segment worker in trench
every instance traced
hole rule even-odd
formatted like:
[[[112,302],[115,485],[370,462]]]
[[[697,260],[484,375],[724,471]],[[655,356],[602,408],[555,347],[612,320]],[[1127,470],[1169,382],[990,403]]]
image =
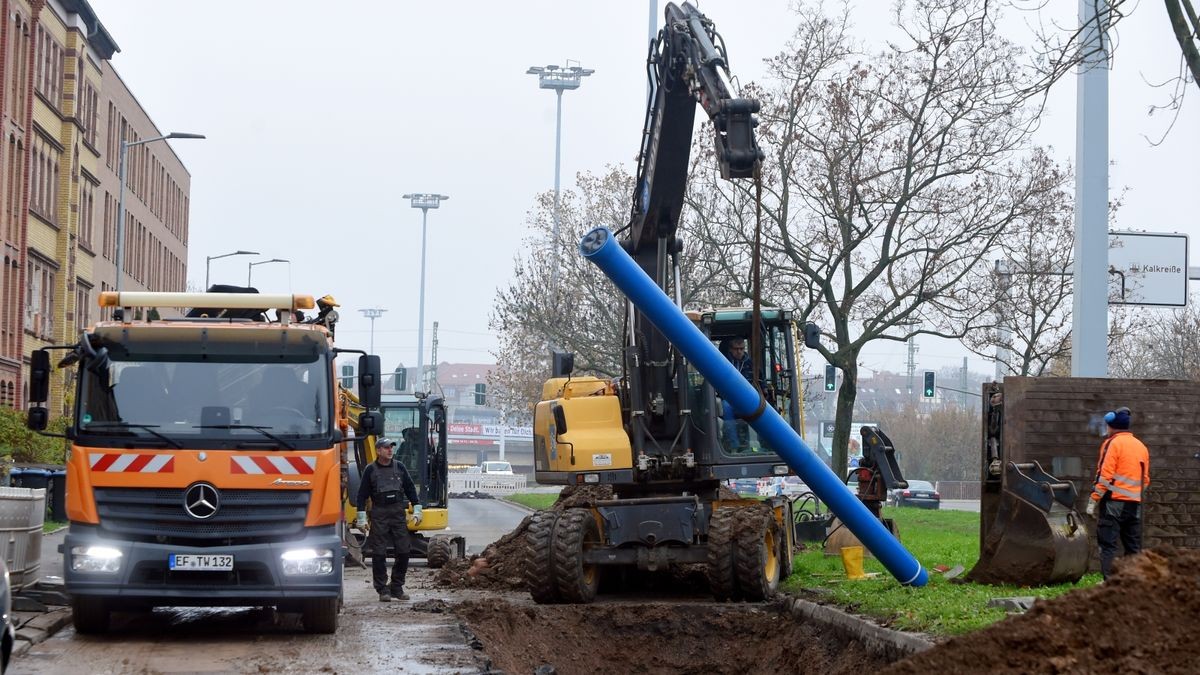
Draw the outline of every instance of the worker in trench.
[[[358,510],[357,523],[360,528],[366,525],[368,513],[366,505],[369,498],[371,503],[369,514],[371,526],[362,552],[372,558],[373,584],[381,602],[410,599],[403,589],[409,564],[410,538],[406,514],[408,504],[412,503],[414,520],[418,525],[422,519],[422,510],[414,483],[404,465],[394,458],[396,442],[387,438],[379,438],[376,442],[377,459],[366,468],[361,479],[356,505]],[[394,550],[395,561],[389,583],[386,565],[389,545]]]
[[[1102,574],[1106,580],[1111,573],[1113,561],[1117,554],[1119,541],[1127,556],[1139,553],[1142,547],[1142,505],[1144,492],[1150,483],[1148,448],[1130,432],[1132,413],[1128,408],[1122,407],[1105,414],[1107,436],[1100,449],[1094,486],[1085,512],[1090,516],[1097,516],[1097,535]]]

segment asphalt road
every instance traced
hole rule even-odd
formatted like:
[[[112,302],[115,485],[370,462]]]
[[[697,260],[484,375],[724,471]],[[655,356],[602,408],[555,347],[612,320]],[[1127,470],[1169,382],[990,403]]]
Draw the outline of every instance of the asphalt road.
[[[415,561],[405,590],[413,597],[410,602],[379,603],[366,570],[347,568],[345,582],[345,605],[336,635],[311,635],[302,633],[297,616],[256,608],[160,608],[150,613],[114,614],[114,631],[103,637],[84,637],[68,627],[12,662],[7,673],[250,673],[373,672],[444,673],[479,672],[485,668],[482,654],[469,646],[454,615],[445,612],[446,593],[432,584],[433,571],[425,569],[422,561]],[[454,500],[451,504],[451,530],[465,535],[469,551],[478,551],[516,526],[526,514],[522,509],[498,500]],[[62,568],[57,546],[62,534],[46,538],[43,550],[43,571]],[[460,592],[451,601],[465,599]]]

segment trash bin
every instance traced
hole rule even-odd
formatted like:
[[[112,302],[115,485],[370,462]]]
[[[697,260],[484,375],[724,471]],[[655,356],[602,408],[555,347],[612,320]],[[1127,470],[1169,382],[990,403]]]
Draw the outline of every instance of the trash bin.
[[[50,475],[51,472],[45,469],[21,467],[14,467],[11,472],[11,486],[16,487],[35,489],[47,489]]]
[[[55,470],[50,472],[49,483],[49,516],[51,521],[64,522],[67,520],[67,516],[65,503],[66,499],[66,470]]]

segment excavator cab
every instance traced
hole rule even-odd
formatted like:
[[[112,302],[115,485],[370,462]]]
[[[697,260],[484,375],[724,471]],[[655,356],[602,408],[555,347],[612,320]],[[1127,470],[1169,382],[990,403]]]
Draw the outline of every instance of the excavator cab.
[[[992,383],[984,399],[983,480],[981,495],[980,556],[976,565],[966,576],[967,580],[981,583],[1029,586],[1078,581],[1087,570],[1089,558],[1088,532],[1080,515],[1072,508],[1078,495],[1073,482],[1059,480],[1046,472],[1037,461],[1022,462],[1005,444],[1003,394],[1001,383]]]

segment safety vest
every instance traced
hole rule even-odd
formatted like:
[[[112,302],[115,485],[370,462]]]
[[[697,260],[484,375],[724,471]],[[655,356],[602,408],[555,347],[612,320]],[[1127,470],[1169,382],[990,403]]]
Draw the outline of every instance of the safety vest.
[[[1137,502],[1142,502],[1144,490],[1150,485],[1149,472],[1149,457],[1147,447],[1128,431],[1120,431],[1112,434],[1104,442],[1101,447],[1092,499],[1101,500],[1107,493],[1112,500]]]

